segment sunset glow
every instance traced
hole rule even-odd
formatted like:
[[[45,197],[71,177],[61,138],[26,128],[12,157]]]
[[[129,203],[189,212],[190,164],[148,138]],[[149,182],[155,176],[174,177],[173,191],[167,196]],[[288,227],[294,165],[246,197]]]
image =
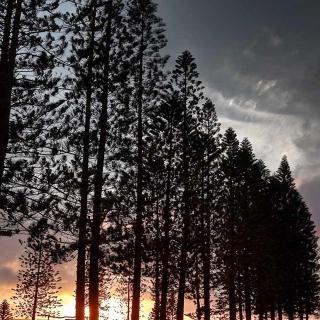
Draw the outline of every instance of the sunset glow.
[[[106,311],[101,311],[101,318],[105,315],[108,320],[123,320],[127,319],[127,307],[121,299],[116,297],[112,297],[105,303]],[[74,297],[70,294],[66,293],[59,296],[62,301],[62,306],[60,309],[60,315],[62,316],[71,317],[75,316],[75,302]],[[144,299],[141,304],[141,319],[148,319],[149,314],[152,310],[153,304],[152,300],[148,299]],[[86,317],[90,316],[89,315],[89,309],[90,308],[86,307]]]

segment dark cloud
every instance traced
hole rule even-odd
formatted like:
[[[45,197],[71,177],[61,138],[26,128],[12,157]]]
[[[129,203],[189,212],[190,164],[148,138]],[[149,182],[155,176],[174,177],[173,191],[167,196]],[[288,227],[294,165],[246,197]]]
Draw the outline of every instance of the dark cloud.
[[[22,254],[23,248],[19,241],[19,237],[14,236],[12,237],[0,237],[0,242],[1,248],[5,248],[5,250],[2,250],[1,255],[1,262],[4,264],[10,264],[16,261],[17,261],[18,257]]]
[[[300,191],[309,207],[310,211],[314,214],[313,215],[316,225],[320,226],[320,205],[319,201],[320,179],[320,175],[313,177],[311,180],[304,183],[300,186],[299,191]]]
[[[283,153],[287,154],[295,172],[303,172],[309,176],[300,187],[319,225],[320,223],[319,200],[315,192],[320,188],[318,176],[307,172],[311,166],[320,166],[320,54],[320,45],[318,40],[320,28],[320,2],[316,0],[271,0],[267,1],[245,0],[241,1],[229,0],[158,0],[160,13],[167,24],[167,32],[169,43],[167,49],[173,60],[185,49],[189,49],[196,57],[201,77],[206,85],[208,94],[216,102],[218,114],[225,123],[236,127],[241,137],[248,136],[258,153],[274,171]]]
[[[317,0],[307,1],[295,0],[273,1],[260,1],[250,0],[242,1],[202,0],[195,2],[191,0],[159,0],[159,8],[167,24],[169,43],[169,51],[175,56],[188,47],[198,59],[199,67],[203,79],[228,97],[243,96],[256,99],[257,107],[265,111],[293,114],[298,114],[304,116],[320,116],[318,105],[320,98],[320,93],[318,89],[320,82],[320,47],[317,40],[320,23],[319,17],[320,11],[320,4]],[[256,86],[259,81],[271,81],[277,80],[276,85],[268,92],[257,96]]]
[[[17,278],[16,277],[16,272],[10,268],[8,267],[0,267],[0,281],[1,285],[9,285],[14,286],[16,282]]]

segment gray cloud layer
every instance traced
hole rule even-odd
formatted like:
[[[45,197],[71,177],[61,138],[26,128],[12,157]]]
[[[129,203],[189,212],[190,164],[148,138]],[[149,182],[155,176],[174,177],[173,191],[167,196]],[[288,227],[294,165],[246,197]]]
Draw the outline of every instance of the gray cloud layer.
[[[272,170],[276,169],[282,155],[287,153],[297,180],[297,184],[308,203],[318,225],[320,225],[320,201],[317,196],[320,185],[320,107],[320,47],[318,39],[320,28],[320,2],[316,0],[272,0],[266,1],[246,0],[242,1],[230,0],[158,0],[160,13],[167,24],[167,32],[169,43],[168,50],[173,59],[186,48],[193,52],[197,60],[201,76],[207,87],[207,93],[215,101],[220,118],[224,127],[231,125],[238,131],[240,138],[247,136],[252,142],[258,156],[263,158]]]

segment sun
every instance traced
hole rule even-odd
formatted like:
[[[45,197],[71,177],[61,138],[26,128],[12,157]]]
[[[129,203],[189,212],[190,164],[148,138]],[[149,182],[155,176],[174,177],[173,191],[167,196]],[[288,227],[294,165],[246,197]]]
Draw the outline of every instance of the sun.
[[[112,320],[124,320],[125,318],[125,307],[122,301],[118,298],[109,298],[107,303],[108,307],[107,312],[106,310],[107,315],[107,319]]]
[[[59,297],[62,301],[62,306],[59,311],[61,316],[71,317],[75,316],[75,302],[74,297],[70,294],[66,293],[59,296]]]

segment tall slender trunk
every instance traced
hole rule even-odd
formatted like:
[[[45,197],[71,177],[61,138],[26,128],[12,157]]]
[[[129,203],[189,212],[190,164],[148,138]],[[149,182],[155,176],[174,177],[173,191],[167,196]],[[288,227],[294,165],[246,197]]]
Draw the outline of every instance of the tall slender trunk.
[[[88,180],[89,172],[88,174],[89,158],[89,143],[91,113],[92,91],[93,66],[94,50],[95,27],[96,9],[96,0],[92,0],[92,13],[90,29],[90,40],[88,58],[88,67],[86,81],[86,91],[85,114],[85,128],[83,136],[83,149],[82,172],[81,191],[80,189],[81,197],[81,205],[79,221],[78,225],[79,229],[78,238],[78,245],[77,249],[78,253],[76,274],[77,278],[76,285],[76,320],[85,320],[85,283],[86,245],[87,237],[86,230],[87,226],[88,204]]]
[[[157,196],[156,205],[156,254],[155,261],[156,259],[155,270],[155,300],[154,313],[155,315],[154,320],[159,320],[160,299],[160,257],[159,255],[161,251],[160,250],[160,233],[159,212],[159,198],[158,187],[157,185],[156,198]]]
[[[171,118],[169,137],[169,146],[168,163],[167,172],[166,191],[164,211],[164,236],[162,241],[163,245],[162,256],[162,273],[161,292],[160,315],[160,320],[167,320],[167,306],[168,284],[169,268],[170,246],[170,238],[169,240],[171,223],[170,220],[170,209],[171,187],[172,161],[172,120]]]
[[[278,303],[278,320],[282,320],[282,307],[280,303]]]
[[[305,320],[308,320],[309,316],[309,305],[310,303],[308,297],[305,303]]]
[[[104,165],[107,123],[107,118],[109,95],[110,56],[111,38],[112,9],[113,5],[113,0],[109,0],[108,3],[109,10],[106,33],[106,45],[104,65],[104,75],[101,112],[99,121],[100,133],[97,160],[97,166],[94,179],[94,191],[93,212],[93,216],[91,228],[91,232],[92,236],[91,240],[89,281],[89,300],[90,320],[99,320],[99,262],[100,252],[99,248],[100,244],[100,230],[103,219],[103,214],[101,211],[101,202],[103,182],[103,169]]]
[[[263,320],[263,311],[261,305],[260,307],[258,319],[260,320]]]
[[[230,239],[229,244],[227,260],[227,286],[228,290],[229,310],[229,320],[236,320],[236,307],[235,278],[236,274],[235,269],[235,225],[235,219],[234,215],[235,213],[235,209],[234,200],[235,196],[234,194],[235,192],[232,180],[230,179],[229,185],[230,195],[229,202],[230,200],[230,215],[229,220],[228,231]]]
[[[300,301],[299,306],[299,313],[298,311],[299,315],[299,320],[304,320],[304,308],[303,301]]]
[[[231,271],[229,275],[228,293],[229,309],[229,319],[232,320],[236,320],[236,305],[235,292],[234,279],[232,275],[234,273]]]
[[[239,314],[239,320],[243,320],[243,305],[241,293],[239,291],[239,300],[238,305],[239,305],[238,309],[240,310],[238,310]]]
[[[16,55],[18,44],[18,39],[20,30],[20,26],[22,7],[22,0],[17,0],[15,4],[15,12],[14,9],[14,1],[8,0],[7,10],[4,22],[3,38],[2,40],[0,64],[0,142],[0,190],[1,190],[4,168],[5,159],[9,136],[9,123],[11,107],[11,98],[14,79],[14,72],[16,61]],[[10,34],[11,36],[11,42],[10,39]]]
[[[35,288],[33,305],[32,312],[32,320],[35,320],[36,318],[37,309],[38,303],[39,285],[40,279],[41,261],[42,257],[42,240],[41,242],[39,251],[39,255],[37,269],[36,281]]]
[[[199,273],[198,260],[196,256],[196,267],[195,265],[196,271],[196,305],[196,312],[197,320],[201,320],[201,311],[200,294],[200,284]]]
[[[183,179],[184,189],[183,194],[182,201],[184,205],[183,220],[183,230],[181,252],[180,260],[179,265],[179,283],[178,290],[177,313],[177,320],[183,320],[184,314],[184,309],[185,287],[186,281],[187,259],[187,250],[189,238],[190,211],[189,204],[189,167],[187,151],[188,138],[187,137],[188,132],[187,115],[187,78],[185,73],[184,82],[184,105],[183,128]]]
[[[292,299],[293,298],[289,297],[287,306],[287,310],[288,320],[293,320],[294,318],[294,308],[293,304]]]
[[[271,320],[275,320],[275,310],[274,303],[271,303],[270,310],[270,318]]]
[[[236,320],[236,307],[235,286],[235,276],[234,257],[233,259],[234,252],[232,248],[229,253],[229,266],[227,266],[227,278],[228,284],[227,282],[228,292],[229,312],[229,319],[232,320]]]
[[[288,320],[294,320],[294,314],[293,310],[289,310],[288,313]]]
[[[246,320],[251,320],[251,296],[249,280],[249,273],[246,267],[245,274],[245,276],[244,283],[245,281],[244,290],[245,308],[245,312]]]
[[[127,320],[130,320],[130,307],[131,291],[131,281],[130,272],[128,276],[127,291]]]
[[[202,167],[201,186],[201,206],[200,211],[201,221],[201,228],[202,240],[201,244],[202,256],[203,278],[204,308],[204,320],[210,320],[210,260],[211,262],[210,255],[210,214],[208,209],[205,203],[204,176],[205,174],[204,169],[204,163]]]
[[[137,131],[138,137],[138,149],[137,166],[138,170],[137,175],[137,197],[136,218],[134,232],[135,237],[134,258],[133,292],[132,299],[132,311],[131,320],[139,320],[140,314],[140,301],[141,279],[142,251],[142,249],[143,217],[142,219],[143,209],[143,196],[142,192],[143,174],[143,128],[142,119],[143,97],[143,74],[144,68],[143,64],[144,54],[144,20],[142,16],[142,23],[139,53],[139,70],[138,93],[137,105],[138,109],[138,127]],[[143,8],[141,8],[141,12],[143,12]]]

